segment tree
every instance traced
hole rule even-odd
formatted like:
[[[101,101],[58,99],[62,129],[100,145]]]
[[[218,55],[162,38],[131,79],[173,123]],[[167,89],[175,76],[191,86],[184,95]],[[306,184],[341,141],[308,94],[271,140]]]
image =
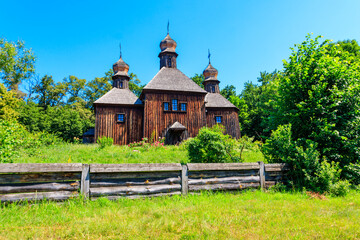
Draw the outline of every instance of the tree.
[[[18,115],[19,115],[18,110],[19,105],[21,101],[21,100],[17,98],[15,93],[12,91],[8,91],[2,83],[0,83],[0,120],[5,120],[9,121],[17,119]]]
[[[23,41],[18,41],[15,43],[6,41],[5,39],[0,39],[0,77],[3,81],[7,88],[15,91],[21,98],[24,94],[19,91],[18,86],[23,80],[28,79],[34,74],[34,69],[35,57],[31,49],[26,49]]]
[[[141,81],[138,79],[136,74],[132,73],[130,73],[129,89],[137,96],[139,97],[141,93],[144,86],[145,85],[140,85]]]
[[[220,91],[220,94],[225,97],[225,98],[229,100],[230,98],[230,96],[236,96],[236,90],[235,86],[231,85],[228,85]]]
[[[360,161],[360,82],[360,61],[354,55],[345,50],[338,44],[328,44],[329,40],[319,43],[320,36],[313,39],[308,35],[303,43],[295,45],[288,61],[284,61],[284,73],[279,76],[279,91],[274,110],[271,114],[271,124],[273,129],[280,125],[287,124],[292,124],[292,137],[295,141],[304,143],[309,140],[315,143],[320,154],[321,159],[325,158],[330,161],[339,162],[341,167]]]
[[[31,94],[36,94],[32,99],[36,101],[41,107],[46,108],[49,106],[55,106],[59,104],[63,99],[66,93],[67,86],[66,84],[61,82],[56,84],[51,76],[46,75],[40,79],[35,85],[33,88],[33,93]]]
[[[192,80],[202,88],[204,88],[203,81],[204,83],[204,75],[202,74],[198,75],[200,74],[195,74],[195,76],[191,78]]]
[[[78,102],[83,102],[86,101],[82,98],[84,97],[83,91],[84,93],[84,88],[86,84],[86,80],[77,78],[76,76],[71,75],[67,78],[65,78],[63,82],[65,83],[66,88],[67,104],[72,104]]]
[[[84,97],[86,101],[86,107],[92,110],[93,106],[93,102],[100,98],[102,96],[106,93],[111,90],[112,86],[111,81],[111,77],[114,71],[110,70],[105,73],[105,76],[100,78],[96,78],[92,80],[86,84],[84,93]]]

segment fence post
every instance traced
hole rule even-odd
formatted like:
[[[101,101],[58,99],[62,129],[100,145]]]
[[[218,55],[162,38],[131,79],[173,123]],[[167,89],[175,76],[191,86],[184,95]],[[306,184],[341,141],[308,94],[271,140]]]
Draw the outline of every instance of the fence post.
[[[188,193],[188,168],[186,164],[184,165],[182,165],[181,178],[181,191],[182,195],[187,195]]]
[[[265,166],[264,162],[260,161],[257,163],[259,163],[259,167],[260,167],[259,171],[260,181],[261,190],[264,190],[265,188]]]
[[[81,184],[81,194],[85,196],[85,198],[87,198],[89,197],[90,187],[90,165],[88,164],[82,164]]]

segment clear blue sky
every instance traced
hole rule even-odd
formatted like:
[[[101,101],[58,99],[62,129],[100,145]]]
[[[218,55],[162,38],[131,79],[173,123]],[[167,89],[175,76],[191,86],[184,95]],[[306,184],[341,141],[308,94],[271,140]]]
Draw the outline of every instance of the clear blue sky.
[[[37,57],[36,70],[39,75],[51,74],[57,82],[70,74],[89,80],[103,75],[119,57],[119,41],[123,47],[123,58],[130,66],[130,72],[136,73],[143,84],[148,83],[159,69],[159,43],[166,35],[166,27],[168,19],[170,20],[170,35],[178,44],[178,68],[191,78],[195,73],[202,73],[207,64],[207,51],[209,47],[212,54],[212,64],[219,72],[220,87],[230,84],[236,86],[238,94],[242,90],[245,82],[250,81],[256,82],[260,71],[271,72],[275,69],[282,69],[282,60],[288,58],[292,46],[303,41],[307,33],[313,33],[335,41],[347,39],[360,40],[360,0],[323,0],[319,1],[313,0],[290,1],[286,0],[266,0],[248,1],[242,0],[228,1],[224,0],[156,1],[36,1],[0,0],[0,36],[12,41],[20,39],[25,41],[27,47],[32,48]]]

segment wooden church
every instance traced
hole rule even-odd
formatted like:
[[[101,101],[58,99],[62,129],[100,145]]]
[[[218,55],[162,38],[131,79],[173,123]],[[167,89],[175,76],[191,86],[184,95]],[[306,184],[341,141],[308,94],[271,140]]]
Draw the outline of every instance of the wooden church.
[[[203,83],[205,89],[202,88],[178,69],[176,62],[178,55],[175,51],[177,44],[168,34],[160,44],[161,51],[158,56],[160,60],[160,70],[154,77],[143,89],[139,99],[129,88],[129,65],[125,63],[121,57],[113,66],[114,73],[113,78],[113,88],[99,99],[94,102],[95,114],[95,141],[100,137],[105,136],[113,138],[115,144],[123,145],[139,141],[145,136],[148,140],[152,136],[156,138],[165,137],[165,144],[176,144],[187,138],[196,136],[203,126],[211,127],[216,124],[225,125],[226,133],[236,138],[240,138],[240,130],[238,118],[238,109],[220,94],[218,72],[210,63],[203,72],[205,79]]]

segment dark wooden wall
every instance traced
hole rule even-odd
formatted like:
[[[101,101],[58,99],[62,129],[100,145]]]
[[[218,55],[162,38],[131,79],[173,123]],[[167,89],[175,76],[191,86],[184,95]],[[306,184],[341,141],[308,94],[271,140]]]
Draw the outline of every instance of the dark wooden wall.
[[[173,92],[167,93],[146,93],[144,101],[145,102],[144,111],[144,137],[150,138],[154,130],[155,132],[155,138],[164,137],[168,128],[175,122],[177,121],[186,127],[189,135],[189,137],[195,137],[197,134],[200,128],[206,125],[205,106],[204,100],[205,96],[204,94],[197,94]],[[173,111],[164,112],[163,107],[163,102],[169,102],[171,106],[171,99],[177,99],[178,103],[185,102],[187,103],[187,112],[171,112]]]
[[[214,126],[216,124],[215,120],[215,116],[222,116],[222,125],[224,125],[226,129],[226,133],[237,139],[241,137],[240,130],[239,122],[238,118],[238,114],[236,110],[232,108],[225,108],[221,109],[217,108],[207,108],[206,117],[207,122],[207,126],[210,127]]]
[[[137,107],[131,106],[127,107],[123,106],[100,105],[96,105],[95,112],[96,112],[95,129],[95,141],[100,137],[105,136],[113,138],[115,144],[122,145],[132,143],[130,142],[140,141],[143,136],[143,107]],[[125,122],[121,123],[117,123],[117,113],[125,113]]]

